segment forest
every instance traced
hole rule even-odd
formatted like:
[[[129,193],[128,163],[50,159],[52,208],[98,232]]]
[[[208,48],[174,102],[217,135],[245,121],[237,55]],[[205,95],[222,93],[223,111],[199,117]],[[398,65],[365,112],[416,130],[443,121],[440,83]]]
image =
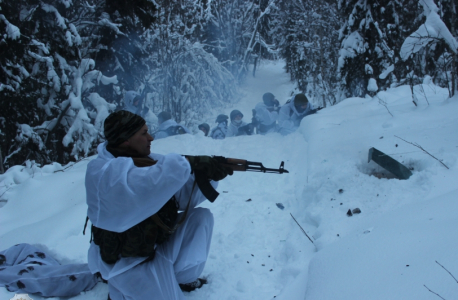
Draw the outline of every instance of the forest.
[[[455,0],[165,0],[22,0],[0,1],[0,175],[14,165],[59,163],[64,164],[95,154],[96,146],[103,141],[103,122],[109,113],[123,107],[123,98],[126,91],[134,90],[145,96],[142,105],[155,114],[168,110],[177,122],[195,130],[202,119],[213,111],[237,102],[239,85],[248,76],[256,76],[256,67],[265,60],[284,60],[286,72],[297,86],[317,107],[333,106],[349,97],[377,97],[377,92],[401,85],[414,85],[428,80],[449,90],[450,97],[458,92],[458,34],[457,5]],[[417,105],[414,95],[411,105]]]

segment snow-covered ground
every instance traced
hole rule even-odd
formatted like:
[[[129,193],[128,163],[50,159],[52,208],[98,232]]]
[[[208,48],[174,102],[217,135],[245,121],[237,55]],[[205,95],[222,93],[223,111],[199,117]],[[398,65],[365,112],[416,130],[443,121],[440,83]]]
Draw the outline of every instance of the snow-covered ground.
[[[379,99],[351,98],[305,118],[298,131],[288,136],[278,134],[234,137],[223,140],[212,140],[200,134],[177,136],[152,142],[152,151],[159,153],[176,152],[186,154],[220,155],[262,162],[267,167],[278,168],[282,160],[290,174],[237,173],[221,182],[218,189],[221,196],[213,203],[205,203],[215,216],[215,226],[210,255],[203,274],[210,281],[203,288],[187,294],[188,299],[271,299],[306,300],[405,299],[438,299],[436,293],[446,299],[456,299],[458,284],[446,270],[458,278],[458,219],[456,215],[458,208],[458,97],[447,99],[448,92],[429,83],[417,88],[418,106],[413,105],[409,87],[400,87],[379,94]],[[86,213],[84,175],[89,158],[68,166],[51,165],[40,168],[32,165],[28,168],[16,166],[0,177],[0,193],[4,206],[0,208],[0,244],[2,250],[18,243],[31,243],[49,251],[62,263],[85,263],[89,237],[82,234]],[[244,96],[234,107],[214,114],[229,113],[233,109],[241,110],[246,121],[251,120],[251,110],[266,91],[272,92],[283,104],[294,89],[280,63],[271,63],[258,68],[257,78],[250,78],[243,87]],[[384,172],[373,162],[368,163],[368,151],[372,146],[410,167],[414,173],[407,181],[373,176]],[[106,300],[107,286],[100,282],[94,289],[70,299]],[[0,299],[10,299],[15,295],[1,288]],[[348,217],[346,211],[359,208],[361,213]],[[32,294],[32,299],[44,299]]]

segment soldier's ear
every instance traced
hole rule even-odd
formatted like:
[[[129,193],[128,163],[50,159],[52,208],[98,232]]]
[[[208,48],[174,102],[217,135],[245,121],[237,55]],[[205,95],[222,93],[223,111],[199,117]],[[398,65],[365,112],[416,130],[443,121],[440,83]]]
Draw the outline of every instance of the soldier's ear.
[[[123,142],[117,147],[126,148],[130,146],[129,140],[127,140]]]

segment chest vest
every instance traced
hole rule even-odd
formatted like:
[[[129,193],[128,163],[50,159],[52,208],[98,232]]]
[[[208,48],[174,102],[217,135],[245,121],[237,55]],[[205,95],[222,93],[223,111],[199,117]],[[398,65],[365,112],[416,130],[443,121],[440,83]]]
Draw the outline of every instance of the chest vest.
[[[156,245],[165,242],[174,231],[174,226],[176,222],[178,211],[178,206],[174,196],[156,213],[125,231],[120,233],[102,229],[92,225],[91,229],[94,243],[99,246],[102,260],[109,264],[113,264],[121,257],[146,257],[148,261],[154,259]]]

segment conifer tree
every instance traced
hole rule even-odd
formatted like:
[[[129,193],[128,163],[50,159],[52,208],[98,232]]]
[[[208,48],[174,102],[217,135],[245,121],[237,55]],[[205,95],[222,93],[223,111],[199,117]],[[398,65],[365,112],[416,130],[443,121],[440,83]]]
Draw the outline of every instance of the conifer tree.
[[[368,84],[370,79],[376,82],[379,89],[385,89],[400,78],[389,76],[399,59],[399,52],[400,46],[418,20],[418,5],[409,0],[403,1],[393,1],[389,0],[383,1],[361,0],[343,0],[339,2],[341,12],[346,19],[345,25],[341,28],[341,37],[342,43],[339,60],[339,72],[341,76],[343,87],[346,91],[346,96],[357,96],[374,95],[374,91],[368,91]],[[405,77],[398,72],[398,76]]]
[[[335,95],[337,91],[336,76],[336,68],[338,45],[338,29],[340,22],[337,12],[337,7],[334,1],[313,1],[293,0],[279,4],[278,19],[283,22],[277,22],[275,28],[275,35],[280,52],[286,63],[286,69],[291,75],[292,80],[296,81],[299,89],[306,94],[317,106],[324,106],[336,103]]]
[[[15,25],[16,39],[20,39],[21,43],[16,43],[16,49],[10,57],[5,56],[5,66],[16,66],[20,73],[9,72],[7,68],[2,68],[1,75],[2,85],[0,107],[2,121],[0,129],[3,134],[0,138],[3,160],[5,169],[12,165],[21,164],[26,160],[34,160],[41,165],[55,161],[64,163],[92,153],[96,142],[100,139],[99,131],[101,126],[100,119],[107,115],[108,108],[115,109],[96,93],[97,86],[106,84],[111,85],[117,80],[103,76],[100,71],[94,69],[95,64],[91,58],[83,58],[84,38],[80,34],[81,27],[96,26],[93,22],[78,22],[71,2],[49,0],[44,1],[14,2],[0,3],[2,10],[12,17],[8,22]],[[85,2],[76,1],[72,4],[90,10],[94,9]],[[7,45],[14,45],[14,39],[8,37],[4,40]],[[2,17],[5,25],[6,17]]]
[[[417,82],[421,82],[424,77],[432,78],[436,85],[448,88],[450,96],[454,95],[456,88],[456,79],[457,71],[456,66],[458,50],[458,45],[456,33],[456,25],[453,21],[456,17],[456,13],[455,3],[448,1],[439,1],[439,8],[433,0],[420,0],[423,18],[421,24],[414,27],[403,43],[401,49],[401,57],[404,64],[411,64],[416,61],[417,65],[410,73],[408,77],[416,79]],[[416,83],[410,80],[411,88]],[[412,100],[416,104],[416,98]]]

